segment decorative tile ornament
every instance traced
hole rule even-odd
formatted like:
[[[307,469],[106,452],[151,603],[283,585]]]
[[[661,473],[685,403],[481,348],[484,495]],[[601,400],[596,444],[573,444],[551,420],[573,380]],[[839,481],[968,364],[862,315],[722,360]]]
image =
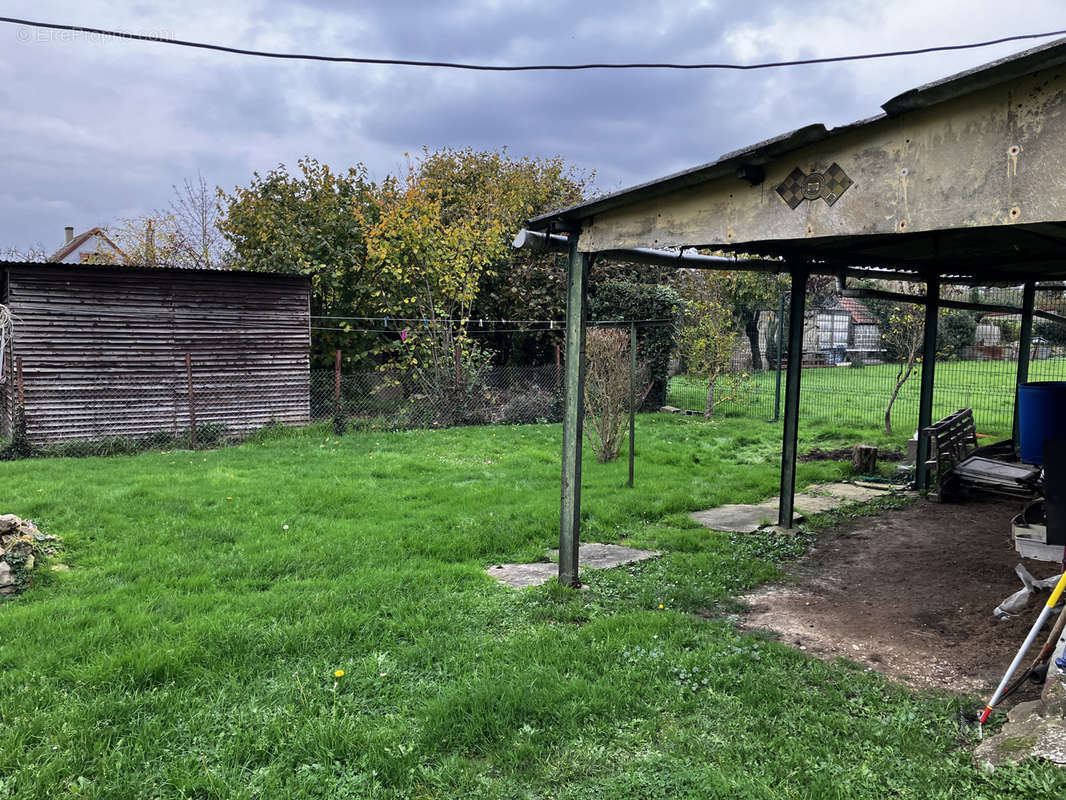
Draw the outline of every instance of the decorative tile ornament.
[[[785,180],[777,188],[777,192],[783,201],[793,210],[804,200],[812,201],[821,198],[831,207],[853,183],[840,166],[835,162],[824,172],[814,172],[807,174],[798,168],[794,169]]]

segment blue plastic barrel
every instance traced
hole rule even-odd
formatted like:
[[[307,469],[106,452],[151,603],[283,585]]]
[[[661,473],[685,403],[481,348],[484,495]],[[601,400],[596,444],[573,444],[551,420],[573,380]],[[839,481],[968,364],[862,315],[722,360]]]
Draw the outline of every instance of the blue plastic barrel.
[[[1020,456],[1022,462],[1039,465],[1043,465],[1043,447],[1045,440],[1051,439],[1066,438],[1066,381],[1027,382],[1018,386],[1018,396]]]

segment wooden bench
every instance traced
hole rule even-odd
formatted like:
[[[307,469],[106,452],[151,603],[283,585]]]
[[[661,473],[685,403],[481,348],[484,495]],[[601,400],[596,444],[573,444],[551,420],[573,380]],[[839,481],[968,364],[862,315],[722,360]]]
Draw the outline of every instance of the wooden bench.
[[[1032,497],[1040,472],[1039,468],[987,457],[1003,449],[998,445],[978,448],[972,409],[967,408],[955,412],[922,430],[930,442],[926,464],[929,480],[928,500],[943,502],[946,496],[959,492],[964,493],[970,490],[984,491],[1016,497]]]

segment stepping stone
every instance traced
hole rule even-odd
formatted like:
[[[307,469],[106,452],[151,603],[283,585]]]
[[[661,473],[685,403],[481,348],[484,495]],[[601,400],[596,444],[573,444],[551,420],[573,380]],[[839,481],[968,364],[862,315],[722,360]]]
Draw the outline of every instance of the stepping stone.
[[[497,565],[487,568],[486,572],[502,583],[513,588],[522,588],[540,585],[546,582],[558,574],[558,565],[550,562],[538,562],[529,564],[509,564]]]
[[[842,498],[851,502],[867,502],[873,499],[884,496],[890,492],[890,488],[883,489],[857,485],[849,483],[833,483],[815,486],[810,488],[819,492]]]
[[[794,503],[794,507],[806,515],[811,515],[828,511],[833,510],[841,506],[845,501],[841,498],[828,495],[821,495],[806,493],[795,494]]]
[[[710,529],[725,532],[752,533],[764,526],[776,524],[778,516],[777,499],[760,504],[731,504],[704,511],[690,513],[690,518]],[[794,512],[792,521],[797,522],[802,520],[802,516]]]
[[[660,552],[643,550],[610,544],[589,543],[579,546],[579,569],[606,569],[630,564],[660,556]],[[553,550],[552,555],[556,562],[538,562],[530,564],[509,564],[495,565],[487,568],[486,572],[502,583],[513,588],[521,588],[540,585],[558,575],[558,550]]]
[[[660,552],[642,550],[611,544],[588,543],[579,546],[579,566],[583,568],[606,569],[630,564],[660,556]],[[553,559],[557,560],[559,551],[553,549],[552,554]]]

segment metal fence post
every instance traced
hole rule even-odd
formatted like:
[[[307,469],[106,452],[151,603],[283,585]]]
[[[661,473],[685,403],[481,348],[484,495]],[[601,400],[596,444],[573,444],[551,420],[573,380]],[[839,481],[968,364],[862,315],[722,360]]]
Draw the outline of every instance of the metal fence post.
[[[630,322],[630,387],[629,410],[629,460],[628,487],[633,489],[634,483],[635,425],[635,396],[636,390],[635,383],[637,366],[636,351],[637,345],[636,322]]]
[[[341,369],[342,351],[338,349],[335,356],[334,385],[334,409],[335,415],[339,416],[341,391]]]
[[[192,370],[191,353],[186,353],[185,358],[188,393],[188,397],[190,424],[190,445],[192,449],[196,449],[198,445],[197,438],[197,426],[195,404],[195,398],[192,374]]]
[[[916,487],[920,491],[925,491],[928,487],[927,461],[929,456],[929,437],[923,430],[932,424],[932,412],[934,396],[936,352],[940,287],[939,277],[928,278],[925,307],[923,338],[923,353],[921,366],[918,429],[915,470]]]
[[[780,417],[780,404],[781,394],[783,347],[785,300],[785,296],[783,292],[779,297],[779,304],[777,326],[777,346],[776,373],[774,411],[773,423],[779,421]]]
[[[1012,428],[1012,438],[1016,451],[1020,444],[1019,410],[1018,405],[1018,386],[1028,381],[1029,366],[1031,354],[1033,315],[1035,300],[1035,281],[1031,280],[1024,284],[1016,379]]]
[[[560,550],[558,580],[563,586],[580,587],[579,562],[583,418],[584,414],[585,340],[587,313],[587,280],[590,257],[578,250],[578,235],[572,235],[570,240],[567,283],[568,287],[566,329],[566,372],[563,427],[560,531]]]
[[[785,403],[785,415],[782,436],[782,454],[779,503],[779,525],[784,528],[791,528],[794,505],[796,462],[798,435],[800,392],[802,368],[805,300],[808,274],[805,266],[791,265],[791,293],[790,300],[788,364]]]

